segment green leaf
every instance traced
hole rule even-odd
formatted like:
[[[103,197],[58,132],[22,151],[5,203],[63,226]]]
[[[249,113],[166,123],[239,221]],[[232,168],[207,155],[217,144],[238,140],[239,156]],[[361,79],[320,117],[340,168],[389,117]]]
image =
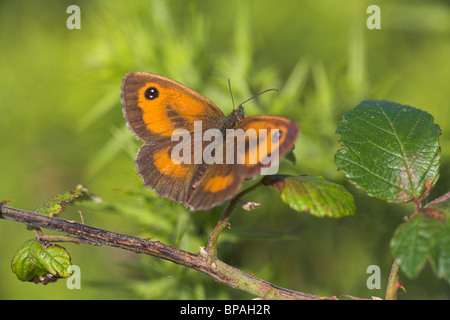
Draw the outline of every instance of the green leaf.
[[[447,200],[430,205],[423,210],[425,215],[435,220],[434,233],[434,245],[431,251],[431,262],[435,272],[438,277],[446,279],[450,284],[450,223],[449,225],[450,217],[450,201],[448,198]]]
[[[426,262],[427,256],[430,250],[430,245],[429,238],[431,237],[424,223],[424,219],[423,215],[420,215],[400,225],[395,232],[390,245],[392,254],[394,255],[398,263],[406,275],[411,278],[415,277],[423,267]]]
[[[394,203],[406,202],[422,198],[438,179],[439,159],[440,148],[438,142],[440,131],[439,126],[435,124],[432,116],[424,111],[408,106],[386,101],[364,100],[352,110],[345,114],[337,129],[337,133],[344,148],[336,152],[335,159],[336,165],[345,172],[347,178],[359,188],[363,189],[371,196]]]
[[[283,156],[283,158],[289,161],[294,165],[296,164],[296,159],[295,155],[293,151],[294,151],[295,146]]]
[[[262,181],[266,185],[277,188],[281,193],[281,199],[293,209],[300,212],[304,211],[318,217],[329,216],[327,217],[337,218],[354,214],[355,208],[353,197],[343,186],[328,181],[321,177],[307,176],[296,176],[275,175],[271,176],[265,176]]]
[[[65,204],[83,195],[83,192],[87,191],[83,186],[79,185],[75,191],[69,191],[48,199],[38,207],[35,211],[37,213],[52,216],[60,213],[64,209]]]
[[[391,252],[395,257],[402,270],[409,278],[413,278],[419,274],[428,259],[429,259],[437,276],[445,279],[450,282],[450,227],[445,218],[439,219],[431,218],[421,213],[398,227],[391,241],[390,246]]]
[[[36,252],[40,250],[40,244],[35,240],[29,240],[23,244],[23,245],[17,252],[13,258],[11,264],[11,268],[14,274],[15,273],[19,280],[24,281],[32,281],[34,277],[38,276],[37,277],[45,275],[45,271],[35,267],[30,257],[35,255],[35,251]]]
[[[436,230],[435,235],[435,244],[431,250],[430,255],[431,261],[434,271],[438,277],[444,279],[450,283],[450,226],[448,223],[444,224],[444,223],[439,224],[436,222],[434,222]]]
[[[55,281],[59,278],[63,277],[64,278],[70,276],[70,271],[71,261],[70,256],[64,248],[60,246],[52,244],[43,244],[35,239],[26,241],[21,248],[16,253],[11,262],[11,268],[19,280],[24,281],[31,281],[45,284],[50,281]]]

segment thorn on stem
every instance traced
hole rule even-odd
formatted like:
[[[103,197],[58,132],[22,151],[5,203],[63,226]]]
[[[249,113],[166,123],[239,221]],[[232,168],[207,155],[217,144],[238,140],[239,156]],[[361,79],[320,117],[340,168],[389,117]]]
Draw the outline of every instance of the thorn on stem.
[[[396,289],[402,289],[406,294],[406,290],[404,286],[400,284],[400,283],[397,279],[396,285]]]

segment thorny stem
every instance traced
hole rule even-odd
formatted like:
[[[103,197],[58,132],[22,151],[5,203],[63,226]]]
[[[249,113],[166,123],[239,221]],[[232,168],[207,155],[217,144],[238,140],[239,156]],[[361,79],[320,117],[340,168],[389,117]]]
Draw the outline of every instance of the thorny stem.
[[[206,250],[208,257],[209,262],[212,263],[217,257],[217,243],[220,232],[225,228],[228,224],[229,219],[232,212],[235,208],[240,199],[244,196],[257,188],[263,184],[260,180],[259,182],[237,194],[230,202],[215,227],[210,237],[207,245]]]
[[[396,300],[397,298],[397,291],[399,287],[398,285],[398,281],[400,269],[400,267],[396,261],[395,260],[392,266],[388,281],[388,284],[386,290],[386,300]]]
[[[176,263],[199,271],[208,275],[218,282],[222,283],[234,288],[244,291],[261,298],[268,299],[305,299],[309,300],[321,298],[318,296],[278,287],[261,279],[256,278],[233,267],[217,259],[211,264],[202,252],[198,253],[193,253],[181,250],[164,244],[158,241],[151,241],[92,227],[84,224],[13,208],[5,205],[5,202],[0,202],[0,218],[25,224],[37,228],[47,229],[65,233],[74,236],[91,245],[106,245],[119,248],[137,253],[149,255]],[[239,194],[242,196],[256,187],[254,186]],[[236,205],[238,199],[232,206],[230,203],[231,208]]]
[[[447,193],[436,199],[426,205],[426,207],[427,207],[433,204],[445,201],[446,200],[450,199],[450,192],[447,192]]]

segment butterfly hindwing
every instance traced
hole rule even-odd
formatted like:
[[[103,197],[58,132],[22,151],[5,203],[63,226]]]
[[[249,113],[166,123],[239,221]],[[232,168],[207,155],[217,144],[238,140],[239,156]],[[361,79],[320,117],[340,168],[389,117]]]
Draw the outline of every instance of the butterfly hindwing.
[[[194,185],[192,193],[189,197],[187,205],[192,208],[201,209],[207,209],[219,204],[233,197],[239,190],[245,179],[260,174],[274,174],[268,168],[277,163],[284,154],[291,149],[298,134],[298,128],[294,122],[284,117],[272,116],[252,116],[239,121],[236,126],[225,139],[223,160],[222,164],[214,163],[203,168],[201,176]],[[227,143],[233,144],[233,158],[226,157],[226,148]],[[239,141],[238,135],[243,135]],[[254,138],[254,143],[249,141]]]
[[[235,195],[241,186],[245,178],[237,173],[238,169],[235,165],[222,163],[224,164],[212,164],[207,166],[205,172],[202,173],[202,177],[193,186],[193,188],[188,200],[187,205],[192,209],[196,210],[201,209],[206,210],[215,206],[221,204]]]
[[[277,173],[262,170],[278,163],[279,159],[290,150],[293,146],[298,134],[298,127],[292,120],[279,116],[257,115],[259,116],[252,116],[242,119],[237,125],[237,129],[240,129],[247,134],[248,138],[246,141],[245,148],[241,152],[237,152],[237,157],[236,162],[245,164],[240,166],[240,174],[247,178],[252,177],[258,174],[272,174]],[[253,143],[249,140],[253,138]]]

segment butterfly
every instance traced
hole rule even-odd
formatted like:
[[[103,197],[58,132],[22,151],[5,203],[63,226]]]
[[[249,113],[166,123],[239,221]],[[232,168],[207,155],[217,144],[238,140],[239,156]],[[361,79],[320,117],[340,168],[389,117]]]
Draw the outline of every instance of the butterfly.
[[[278,161],[280,157],[292,149],[298,134],[298,126],[291,120],[281,116],[263,115],[245,117],[242,103],[227,116],[212,102],[193,90],[173,80],[160,75],[144,72],[131,72],[126,74],[122,82],[121,95],[124,116],[130,129],[138,139],[145,143],[139,149],[135,162],[138,172],[146,187],[153,189],[157,195],[183,204],[192,210],[206,210],[223,203],[234,196],[243,184],[244,180],[258,175]]]

